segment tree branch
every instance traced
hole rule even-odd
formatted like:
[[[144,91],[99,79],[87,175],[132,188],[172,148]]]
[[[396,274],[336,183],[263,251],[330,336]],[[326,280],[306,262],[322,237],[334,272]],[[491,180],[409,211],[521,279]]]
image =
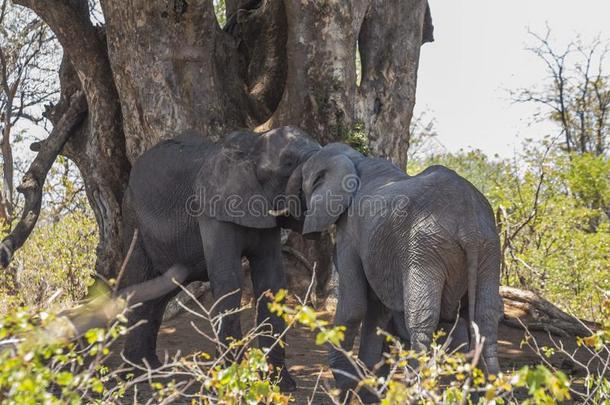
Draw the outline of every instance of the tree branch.
[[[40,144],[40,151],[23,177],[21,185],[17,187],[18,191],[24,195],[25,201],[22,217],[16,226],[0,245],[0,265],[5,267],[10,263],[15,251],[23,245],[34,228],[40,213],[43,187],[47,174],[56,158],[75,129],[86,118],[87,106],[86,100],[82,92],[78,92],[73,96],[69,107],[56,125],[47,139]]]
[[[107,60],[101,56],[105,54],[105,48],[89,18],[88,5],[86,0],[66,1],[36,0],[17,0],[13,2],[31,9],[48,24],[59,40],[64,50],[69,56],[70,60],[81,78],[86,77],[91,81],[103,80],[103,76],[99,76],[100,70],[106,68],[102,65],[107,64]]]
[[[9,224],[12,220],[13,210],[13,155],[10,141],[11,125],[11,116],[13,112],[13,104],[16,93],[19,86],[19,77],[11,84],[8,83],[8,64],[7,59],[1,47],[0,47],[1,81],[3,92],[5,93],[6,101],[4,115],[4,124],[2,129],[1,146],[3,161],[3,188],[2,197],[0,202],[2,206],[2,214],[6,215],[6,219]]]
[[[424,23],[422,37],[422,44],[430,42],[434,42],[434,29],[433,22],[431,14],[429,2],[427,2],[426,7],[424,19]]]
[[[69,158],[75,161],[85,180],[87,196],[95,214],[99,229],[99,239],[96,270],[107,277],[119,267],[121,251],[121,203],[128,178],[130,167],[125,151],[125,138],[123,132],[123,116],[106,45],[106,36],[102,29],[93,26],[90,20],[88,2],[84,0],[16,0],[17,3],[30,8],[47,23],[63,47],[66,62],[79,79],[76,87],[82,88],[87,101],[88,115],[82,131],[74,131],[83,136],[69,140],[63,153],[70,153]]]

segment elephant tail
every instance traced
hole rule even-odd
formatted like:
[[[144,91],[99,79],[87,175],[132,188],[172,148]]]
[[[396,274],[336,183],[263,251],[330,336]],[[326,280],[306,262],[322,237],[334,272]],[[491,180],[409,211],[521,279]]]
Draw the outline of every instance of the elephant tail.
[[[466,247],[466,263],[468,287],[467,286],[468,302],[468,307],[469,325],[471,333],[471,344],[474,343],[474,324],[476,317],[477,282],[479,261],[478,248],[471,245]]]

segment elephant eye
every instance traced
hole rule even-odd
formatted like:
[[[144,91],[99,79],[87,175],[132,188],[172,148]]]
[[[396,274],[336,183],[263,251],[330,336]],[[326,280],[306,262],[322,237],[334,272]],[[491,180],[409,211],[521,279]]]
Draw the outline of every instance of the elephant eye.
[[[283,162],[283,167],[286,169],[291,169],[296,165],[296,161],[291,159]]]

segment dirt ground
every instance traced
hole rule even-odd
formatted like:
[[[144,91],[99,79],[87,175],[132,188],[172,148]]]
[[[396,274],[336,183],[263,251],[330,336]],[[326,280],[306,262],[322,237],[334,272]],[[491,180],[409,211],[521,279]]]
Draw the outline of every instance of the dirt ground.
[[[298,385],[298,391],[294,394],[295,404],[325,404],[330,402],[318,388],[319,394],[312,398],[312,393],[320,375],[319,386],[332,387],[332,376],[326,365],[326,349],[315,345],[315,333],[301,327],[296,327],[287,334],[287,363]],[[192,326],[193,322],[199,327],[209,331],[209,326],[192,314],[184,312],[165,322],[162,326],[158,340],[158,355],[162,360],[166,353],[171,356],[180,351],[183,355],[199,351],[214,352],[214,346],[197,332]],[[499,332],[499,353],[501,365],[504,371],[509,371],[527,364],[534,365],[540,362],[536,354],[531,351],[526,345],[520,345],[524,338],[524,331],[501,324]],[[251,308],[242,312],[242,327],[245,331],[253,325],[254,312]],[[535,336],[540,345],[552,345],[549,336],[543,332],[535,332]],[[551,361],[569,373],[571,364],[563,358],[557,357]],[[577,349],[574,338],[563,338],[562,343],[569,351]],[[139,402],[146,402],[148,389],[142,386],[139,390]],[[112,364],[118,361],[117,355],[113,355]],[[332,317],[327,313],[328,319]]]

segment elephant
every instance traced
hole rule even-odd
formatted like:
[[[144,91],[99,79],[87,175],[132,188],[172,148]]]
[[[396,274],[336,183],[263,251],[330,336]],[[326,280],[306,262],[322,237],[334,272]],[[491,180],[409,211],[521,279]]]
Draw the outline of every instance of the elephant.
[[[223,298],[217,305],[218,314],[240,307],[242,280],[242,256],[249,260],[254,293],[258,297],[268,290],[276,292],[285,285],[285,277],[281,267],[280,227],[299,230],[303,223],[291,217],[277,218],[269,214],[280,202],[290,176],[297,167],[321,147],[303,131],[293,127],[281,127],[262,134],[236,130],[217,143],[208,142],[198,133],[191,131],[161,142],[144,153],[133,165],[123,202],[124,246],[126,252],[131,251],[118,284],[118,291],[130,291],[130,286],[155,285],[157,298],[150,299],[131,309],[127,325],[132,326],[143,320],[147,322],[129,331],[124,347],[124,356],[130,361],[141,364],[145,361],[153,367],[161,364],[155,352],[157,336],[166,304],[180,290],[176,284],[168,286],[169,274],[185,284],[195,281],[209,281],[215,299]],[[280,388],[285,391],[295,390],[297,386],[284,365],[285,352],[281,345],[276,345],[268,354],[268,360],[280,374]],[[219,336],[223,342],[241,336],[239,313],[222,317]],[[285,326],[281,318],[272,314],[263,302],[258,306],[257,323],[268,319],[275,333],[281,333]],[[260,346],[271,347],[274,338],[264,337],[259,339]]]
[[[339,277],[338,300],[334,323],[346,327],[343,348],[350,351],[361,323],[359,358],[370,370],[380,361],[385,339],[375,332],[389,325],[393,314],[401,314],[412,349],[423,350],[429,347],[433,333],[441,320],[457,320],[459,307],[465,302],[467,321],[476,323],[485,341],[482,356],[487,372],[496,373],[500,370],[497,355],[497,330],[502,308],[499,292],[500,270],[500,249],[493,211],[488,201],[473,185],[453,171],[442,166],[432,166],[415,176],[408,175],[386,159],[365,156],[345,144],[331,143],[319,150],[294,172],[288,182],[287,195],[302,195],[306,205],[303,234],[319,232],[336,224],[336,242],[335,261]],[[357,375],[350,362],[337,350],[331,350],[329,358],[337,386],[346,392],[355,386],[355,380],[345,374]]]

